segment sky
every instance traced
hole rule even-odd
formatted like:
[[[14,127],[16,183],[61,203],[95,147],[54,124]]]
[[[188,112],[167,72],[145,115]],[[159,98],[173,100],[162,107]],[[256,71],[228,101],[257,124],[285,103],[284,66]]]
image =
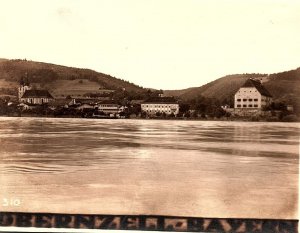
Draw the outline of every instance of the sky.
[[[300,1],[285,0],[234,0],[159,0],[10,0],[0,0],[0,57],[11,59],[25,59],[82,68],[88,68],[126,80],[147,88],[168,89],[180,89],[202,85],[228,74],[247,73],[271,73],[285,71],[300,67]]]

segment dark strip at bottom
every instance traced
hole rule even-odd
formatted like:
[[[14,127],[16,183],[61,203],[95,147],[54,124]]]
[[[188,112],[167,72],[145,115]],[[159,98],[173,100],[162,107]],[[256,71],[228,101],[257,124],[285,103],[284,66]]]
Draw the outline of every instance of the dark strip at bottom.
[[[26,227],[49,228],[64,228],[87,229],[103,229],[126,230],[166,231],[177,231],[200,232],[249,233],[298,233],[298,220],[253,219],[237,219],[215,218],[176,217],[168,216],[126,215],[92,215],[70,214],[35,213],[34,213],[0,212],[0,227]]]

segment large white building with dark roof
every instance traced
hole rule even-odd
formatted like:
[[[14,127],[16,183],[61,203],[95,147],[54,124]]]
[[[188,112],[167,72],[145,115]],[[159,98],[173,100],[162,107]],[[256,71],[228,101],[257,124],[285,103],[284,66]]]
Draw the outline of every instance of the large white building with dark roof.
[[[272,95],[269,92],[262,84],[259,80],[252,79],[250,78],[243,84],[236,93],[234,99],[234,108],[237,109],[261,109],[267,106],[271,103],[272,99]]]
[[[179,112],[179,104],[171,97],[160,97],[158,98],[153,98],[141,104],[141,110],[147,114],[148,115],[154,115],[158,112],[167,114],[168,115],[172,114],[177,115]]]

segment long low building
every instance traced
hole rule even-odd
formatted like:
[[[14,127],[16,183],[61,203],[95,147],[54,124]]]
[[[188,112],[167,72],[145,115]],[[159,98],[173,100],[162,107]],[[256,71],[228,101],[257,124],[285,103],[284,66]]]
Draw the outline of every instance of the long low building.
[[[110,114],[114,114],[123,112],[125,109],[125,107],[123,106],[121,106],[115,103],[99,103],[94,107],[99,111]]]
[[[150,100],[147,101],[141,104],[141,110],[149,115],[154,115],[159,112],[160,113],[164,113],[168,115],[172,114],[177,115],[179,112],[179,104],[172,98],[164,97],[166,98],[157,98]]]

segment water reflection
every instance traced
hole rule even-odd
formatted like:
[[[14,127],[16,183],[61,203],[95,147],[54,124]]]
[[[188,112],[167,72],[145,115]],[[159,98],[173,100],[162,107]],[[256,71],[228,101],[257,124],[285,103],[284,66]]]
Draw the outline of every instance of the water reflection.
[[[3,188],[0,192],[0,197],[9,193],[16,193],[29,202],[22,207],[39,212],[49,210],[53,212],[109,213],[122,214],[155,214],[215,217],[294,218],[297,214],[299,124],[236,122],[213,122],[167,121],[61,119],[17,118],[0,118],[0,181]],[[80,205],[82,198],[86,198],[84,206]],[[44,198],[51,193],[51,200]]]

